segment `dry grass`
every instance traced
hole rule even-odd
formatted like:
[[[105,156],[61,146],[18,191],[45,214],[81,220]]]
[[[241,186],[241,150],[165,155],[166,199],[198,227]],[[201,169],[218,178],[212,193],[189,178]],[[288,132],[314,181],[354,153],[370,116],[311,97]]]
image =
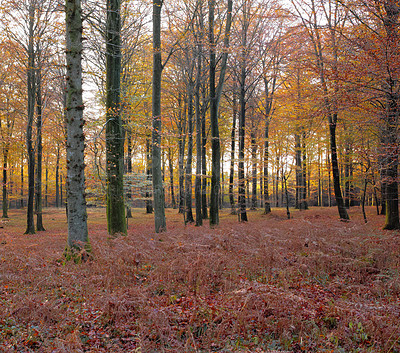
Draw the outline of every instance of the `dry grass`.
[[[172,210],[167,212],[168,232],[154,234],[152,215],[145,215],[142,210],[135,210],[134,219],[130,220],[128,237],[107,239],[104,210],[93,209],[89,210],[90,234],[94,260],[82,264],[64,263],[62,254],[66,241],[65,212],[53,209],[47,210],[44,220],[47,231],[34,235],[23,235],[25,215],[22,211],[10,211],[11,217],[0,230],[0,352],[285,352],[400,352],[400,233],[381,230],[383,218],[369,213],[370,223],[364,224],[358,208],[351,209],[351,222],[339,222],[334,208],[293,213],[293,219],[287,221],[283,210],[274,210],[268,217],[256,212],[249,213],[250,221],[245,224],[237,222],[237,218],[224,211],[219,228],[184,226],[182,218]]]

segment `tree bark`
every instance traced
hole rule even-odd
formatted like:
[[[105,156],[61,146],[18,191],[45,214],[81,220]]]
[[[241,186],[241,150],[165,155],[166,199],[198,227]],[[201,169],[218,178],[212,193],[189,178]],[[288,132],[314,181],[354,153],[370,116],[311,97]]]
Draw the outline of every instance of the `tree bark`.
[[[82,65],[81,61],[82,51],[82,13],[80,0],[66,0],[66,56],[67,70],[66,74],[67,86],[66,117],[67,131],[67,172],[68,236],[67,247],[73,251],[89,247],[85,193],[84,157],[85,137],[83,131],[84,120],[83,117],[82,82]]]
[[[233,105],[232,118],[231,141],[231,154],[230,165],[229,188],[229,197],[231,208],[231,214],[235,215],[236,213],[234,193],[234,176],[235,154],[235,140],[236,130],[237,110],[236,87],[234,87],[233,92],[232,107]]]
[[[163,0],[153,0],[153,79],[152,102],[152,113],[153,117],[152,132],[152,171],[155,227],[156,234],[166,230],[165,207],[165,202],[164,189],[162,180],[161,163],[161,78],[162,74],[161,51],[161,11]]]
[[[46,231],[43,225],[42,210],[42,153],[43,149],[42,144],[42,100],[41,79],[42,81],[40,63],[38,63],[38,67],[36,71],[36,107],[37,111],[36,126],[36,142],[37,156],[36,171],[35,175],[36,179],[35,186],[35,211],[37,219],[36,227],[37,231]],[[39,61],[41,59],[40,54],[38,57]],[[38,51],[39,55],[40,53],[39,49]]]
[[[8,197],[7,182],[8,158],[8,147],[4,145],[3,152],[3,181],[2,179],[3,184],[2,191],[3,191],[2,196],[2,218],[8,218]]]
[[[257,149],[256,138],[254,130],[255,127],[253,125],[253,130],[251,134],[251,142],[252,148],[251,146],[252,162],[252,194],[251,205],[251,209],[254,210],[257,208]]]
[[[193,90],[192,85],[191,78],[189,78],[188,87],[188,99],[187,103],[188,109],[188,146],[186,163],[185,174],[185,199],[186,223],[193,223],[194,221],[192,209],[192,167],[193,145]]]
[[[222,57],[222,63],[218,86],[216,89],[216,46],[214,34],[215,26],[215,21],[214,17],[215,9],[215,0],[209,0],[209,61],[210,95],[210,114],[212,161],[210,205],[210,226],[215,226],[219,224],[219,207],[220,179],[220,160],[221,156],[220,149],[220,143],[218,117],[218,108],[224,82],[227,60],[229,44],[229,40],[232,18],[232,0],[228,0],[227,7],[227,16],[224,37],[224,53]]]
[[[148,137],[146,140],[146,170],[147,180],[150,181],[152,180],[152,164],[151,147],[150,140]],[[146,213],[149,214],[153,213],[153,205],[151,197],[151,192],[148,190],[146,190]]]
[[[173,161],[172,150],[170,146],[168,149],[168,162],[169,166],[170,182],[170,188],[171,200],[172,208],[175,209],[177,208],[176,200],[175,196],[174,179],[174,174]]]
[[[197,73],[196,77],[195,100],[195,106],[196,128],[196,166],[195,189],[195,198],[196,220],[196,226],[201,226],[203,222],[202,207],[202,196],[201,194],[202,176],[201,172],[202,168],[202,155],[201,132],[201,117],[200,94],[201,81],[202,65],[202,46],[200,40],[197,44],[198,51],[197,54]]]
[[[25,234],[35,234],[34,217],[34,204],[35,184],[35,180],[34,176],[35,172],[35,157],[32,136],[35,102],[35,63],[34,40],[34,27],[35,9],[32,3],[29,7],[29,31],[28,54],[27,85],[28,104],[27,105],[27,123],[26,138],[28,162],[28,190],[27,213],[27,226]]]
[[[120,0],[107,0],[107,16],[106,39],[106,147],[107,181],[107,220],[108,232],[110,235],[119,234],[127,234],[123,188],[123,177],[124,167],[123,163],[124,149],[124,138],[121,115],[120,89],[121,75],[121,41],[120,37],[121,29],[120,6]]]

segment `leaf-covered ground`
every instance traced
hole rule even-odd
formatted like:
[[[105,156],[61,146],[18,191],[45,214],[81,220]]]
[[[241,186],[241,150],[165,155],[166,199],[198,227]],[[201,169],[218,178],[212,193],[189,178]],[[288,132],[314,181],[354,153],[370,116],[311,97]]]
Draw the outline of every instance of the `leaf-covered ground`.
[[[250,212],[248,223],[237,223],[237,217],[223,211],[219,228],[183,226],[183,218],[174,210],[167,211],[167,232],[154,234],[153,217],[137,209],[129,223],[129,235],[113,239],[107,238],[105,209],[89,209],[90,240],[93,250],[93,259],[81,264],[65,263],[62,256],[66,241],[65,211],[53,209],[45,210],[44,223],[47,230],[34,235],[23,235],[25,228],[25,211],[10,210],[10,219],[1,221],[0,233],[0,352],[302,352],[400,352],[400,232],[381,230],[383,217],[374,215],[374,209],[368,209],[369,222],[364,225],[359,208],[351,209],[351,222],[339,222],[335,208],[315,208],[308,211],[294,211],[293,219],[287,220],[283,210],[274,209],[271,215],[262,215],[260,211]]]

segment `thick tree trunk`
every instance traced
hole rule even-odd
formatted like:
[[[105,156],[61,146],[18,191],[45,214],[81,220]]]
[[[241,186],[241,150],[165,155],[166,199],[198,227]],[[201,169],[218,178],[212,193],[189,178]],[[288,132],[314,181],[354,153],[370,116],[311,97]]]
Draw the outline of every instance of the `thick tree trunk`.
[[[218,114],[218,108],[224,82],[227,62],[229,43],[230,32],[232,20],[232,0],[227,0],[227,14],[225,26],[224,41],[224,52],[222,56],[221,71],[220,73],[218,87],[216,87],[216,46],[214,34],[215,28],[215,0],[209,0],[209,50],[210,104],[211,145],[212,153],[212,159],[210,205],[210,226],[214,226],[219,224],[219,207],[220,179],[220,157],[221,159]]]
[[[27,86],[28,103],[27,106],[27,119],[28,117],[26,135],[28,163],[28,191],[27,214],[27,226],[25,234],[35,234],[34,217],[34,204],[35,184],[35,180],[34,176],[35,172],[35,157],[32,136],[33,122],[34,118],[35,96],[35,71],[34,34],[34,26],[35,10],[33,4],[30,4],[29,11],[29,31],[28,54]]]
[[[82,82],[82,66],[81,62],[82,44],[82,13],[80,0],[66,0],[66,56],[67,70],[66,76],[67,84],[66,117],[67,131],[67,181],[68,185],[67,189],[68,219],[68,248],[73,251],[89,247],[85,193],[84,156],[85,139],[83,131],[84,120],[83,117]]]
[[[398,97],[389,96],[387,99],[387,118],[386,116],[387,123],[384,131],[385,137],[385,143],[383,147],[384,152],[385,184],[386,213],[384,229],[391,230],[396,229],[400,229],[399,210],[398,170],[399,162],[399,147],[397,126],[398,122],[397,123],[399,112],[398,101]]]
[[[214,22],[215,0],[209,0],[209,42],[210,46],[209,59],[210,97],[210,116],[211,134],[212,164],[211,186],[210,203],[210,225],[214,226],[219,224],[219,216],[218,201],[220,189],[220,143],[219,134],[218,113],[218,109],[216,91],[216,46],[214,36]]]
[[[399,27],[400,5],[397,1],[387,0],[384,4],[386,15],[384,19],[384,23],[387,36],[387,57],[391,60],[385,68],[388,72],[388,76],[385,81],[384,87],[386,91],[385,98],[385,110],[383,138],[384,142],[383,148],[384,152],[384,164],[386,191],[385,189],[386,199],[386,215],[384,228],[389,230],[400,229],[399,210],[398,170],[399,164],[399,136],[398,132],[400,110],[399,101],[400,97],[399,78],[399,69],[397,64],[399,57],[398,47],[399,37]]]
[[[329,120],[330,137],[331,157],[332,171],[335,197],[340,218],[345,220],[349,219],[344,203],[340,187],[340,178],[338,162],[337,156],[336,137],[336,117],[331,117],[330,115]]]
[[[162,70],[161,55],[161,11],[163,0],[153,0],[153,74],[152,107],[153,124],[152,135],[152,170],[155,227],[156,234],[165,230],[166,230],[165,207],[165,199],[161,168],[161,83]]]
[[[107,17],[106,40],[106,147],[107,181],[107,220],[108,232],[110,235],[119,234],[127,234],[123,188],[123,176],[124,168],[123,164],[124,148],[124,138],[121,115],[120,93],[121,61],[121,44],[120,35],[121,29],[120,6],[120,0],[107,0]]]

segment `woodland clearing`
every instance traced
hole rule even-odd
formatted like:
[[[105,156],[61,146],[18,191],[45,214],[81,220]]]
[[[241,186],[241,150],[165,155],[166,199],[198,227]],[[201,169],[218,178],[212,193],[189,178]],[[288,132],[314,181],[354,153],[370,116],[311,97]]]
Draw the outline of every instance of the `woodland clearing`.
[[[154,233],[153,216],[145,214],[143,209],[135,209],[129,223],[128,235],[112,238],[107,235],[105,209],[88,208],[89,237],[94,257],[83,263],[64,262],[63,253],[67,239],[67,226],[64,209],[49,208],[44,210],[44,224],[46,231],[31,235],[23,235],[25,227],[25,210],[10,210],[8,219],[2,221],[0,232],[0,352],[307,352],[400,352],[400,231],[382,231],[383,216],[376,216],[374,208],[367,208],[368,223],[364,224],[360,208],[350,208],[350,222],[343,222],[338,219],[336,208],[315,208],[305,211],[292,211],[292,219],[288,220],[284,209],[273,209],[271,215],[262,215],[260,211],[249,211],[249,222],[241,223],[225,209],[221,214],[221,224],[214,229],[183,224],[183,217],[174,210],[167,210],[168,231],[158,234]]]

